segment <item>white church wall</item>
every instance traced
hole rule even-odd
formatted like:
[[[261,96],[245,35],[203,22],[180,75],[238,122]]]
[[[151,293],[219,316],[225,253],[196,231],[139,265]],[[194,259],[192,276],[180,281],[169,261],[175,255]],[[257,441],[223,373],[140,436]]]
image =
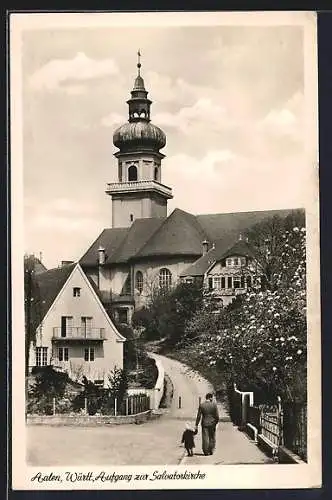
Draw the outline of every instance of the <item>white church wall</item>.
[[[154,289],[159,287],[159,273],[162,268],[168,268],[172,275],[172,287],[178,284],[180,280],[179,276],[185,268],[195,261],[195,258],[187,258],[174,259],[161,259],[134,264],[133,270],[135,303],[135,307],[139,308],[146,304]],[[137,271],[141,271],[143,275],[143,289],[142,293],[139,293],[136,287],[136,275]]]

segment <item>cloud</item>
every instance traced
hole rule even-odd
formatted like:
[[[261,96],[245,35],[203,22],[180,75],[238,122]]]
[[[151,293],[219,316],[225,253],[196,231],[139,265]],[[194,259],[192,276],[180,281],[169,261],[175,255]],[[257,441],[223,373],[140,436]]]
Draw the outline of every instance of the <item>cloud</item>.
[[[301,155],[293,155],[279,164],[276,159],[272,159],[268,162],[255,158],[247,158],[236,154],[230,150],[208,151],[201,159],[185,154],[175,155],[163,161],[162,181],[173,188],[174,199],[170,203],[170,209],[174,208],[181,201],[180,207],[193,213],[209,213],[248,210],[256,210],[274,208],[297,207],[302,206],[307,196],[306,187],[310,185],[308,181],[309,166]]]
[[[40,220],[63,218],[70,218],[79,216],[84,217],[92,217],[97,214],[98,210],[94,203],[83,201],[83,202],[78,199],[71,199],[63,197],[43,201],[32,198],[27,198],[25,202],[25,208],[30,211],[30,214],[34,217],[38,216]]]
[[[219,96],[220,99],[220,90],[209,85],[199,85],[187,82],[184,78],[173,78],[167,75],[152,71],[148,71],[146,74],[145,81],[146,89],[151,92],[151,99],[159,103],[174,103],[190,105],[201,98],[209,98],[215,100]]]
[[[101,125],[107,127],[114,127],[114,128],[120,125],[125,122],[125,116],[115,113],[112,112],[101,120]]]
[[[199,128],[219,130],[227,121],[227,113],[226,109],[214,103],[208,98],[200,98],[191,106],[182,108],[178,111],[174,113],[160,113],[154,116],[154,121],[159,124],[157,125],[175,128],[187,135],[191,134]]]
[[[91,218],[83,217],[79,217],[75,216],[73,217],[62,215],[57,215],[45,214],[41,213],[34,219],[34,226],[40,228],[53,230],[58,229],[65,233],[78,232],[82,231],[88,228],[90,229],[94,227],[95,219]]]
[[[81,94],[83,90],[83,85],[77,86],[70,85],[66,86],[66,82],[92,80],[90,79],[98,78],[109,75],[116,75],[119,71],[116,62],[112,59],[107,59],[95,60],[88,57],[82,52],[78,52],[73,59],[52,59],[32,74],[29,81],[31,89],[38,90],[49,90],[49,91],[61,89],[70,93],[79,91]]]
[[[84,85],[67,85],[63,87],[63,89],[67,94],[72,95],[82,95],[86,93],[86,86]]]
[[[300,92],[296,92],[291,98],[280,107],[272,109],[260,123],[261,130],[265,128],[267,133],[279,136],[288,136],[294,140],[299,141],[303,140],[304,110],[304,95]]]

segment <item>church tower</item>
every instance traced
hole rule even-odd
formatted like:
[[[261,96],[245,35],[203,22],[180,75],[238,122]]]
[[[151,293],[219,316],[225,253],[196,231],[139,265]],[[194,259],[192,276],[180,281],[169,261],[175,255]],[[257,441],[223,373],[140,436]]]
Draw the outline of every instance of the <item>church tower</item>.
[[[130,98],[127,102],[129,109],[129,117],[128,122],[118,128],[113,134],[113,143],[119,150],[114,155],[118,161],[118,181],[107,185],[106,193],[112,197],[112,228],[129,227],[136,218],[167,217],[167,200],[173,198],[171,189],[161,183],[161,161],[165,157],[160,151],[166,144],[166,137],[163,131],[150,122],[150,109],[152,101],[148,99],[148,93],[145,88],[144,80],[141,76],[140,52],[138,52],[138,61],[137,66],[138,72]]]

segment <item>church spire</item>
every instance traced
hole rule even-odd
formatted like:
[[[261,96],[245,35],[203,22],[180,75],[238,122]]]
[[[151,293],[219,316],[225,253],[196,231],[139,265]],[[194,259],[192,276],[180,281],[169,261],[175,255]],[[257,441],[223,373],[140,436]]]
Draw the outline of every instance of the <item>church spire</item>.
[[[150,107],[152,103],[148,98],[141,72],[141,51],[138,49],[136,66],[137,72],[130,98],[127,102],[129,109],[129,116],[128,121],[116,129],[113,135],[113,144],[119,150],[114,154],[118,161],[118,182],[108,184],[107,192],[112,198],[112,227],[129,227],[136,218],[167,217],[167,200],[173,197],[171,188],[161,183],[161,160],[165,157],[160,151],[166,144],[166,137],[164,131],[150,122]]]
[[[141,53],[139,48],[137,55],[137,76],[135,80],[133,89],[131,92],[131,98],[126,102],[129,106],[129,122],[134,122],[141,121],[150,122],[150,107],[152,103],[147,97],[148,93],[145,88],[144,80],[141,75]]]
[[[140,72],[141,64],[140,59],[141,55],[140,50],[139,48],[137,54],[138,58],[138,62],[137,64],[138,72],[138,76],[140,76]]]

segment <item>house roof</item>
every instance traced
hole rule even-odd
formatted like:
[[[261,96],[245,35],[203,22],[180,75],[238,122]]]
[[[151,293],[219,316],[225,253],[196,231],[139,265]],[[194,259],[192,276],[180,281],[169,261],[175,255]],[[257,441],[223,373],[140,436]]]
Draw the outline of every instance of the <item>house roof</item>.
[[[36,279],[37,287],[39,297],[34,300],[39,299],[40,307],[40,313],[41,319],[43,319],[66,282],[71,274],[76,264],[71,264],[62,267],[51,269],[40,274],[36,275]]]
[[[34,299],[37,300],[40,305],[39,312],[39,321],[37,321],[36,328],[43,319],[68,280],[73,271],[79,264],[75,263],[71,264],[49,270],[40,274],[36,278],[37,286],[35,290],[35,295]],[[89,276],[87,276],[81,268],[81,269],[91,286],[93,290],[101,302],[108,317],[113,321],[110,313],[105,306],[105,299],[95,283]],[[118,332],[119,337],[123,337]]]
[[[241,239],[242,240],[239,240],[233,245],[223,254],[221,258],[224,259],[230,256],[242,256],[246,257],[257,258],[257,256],[254,251],[250,244],[246,241]]]
[[[180,275],[180,277],[191,276],[193,277],[198,276],[203,276],[207,269],[227,251],[234,242],[235,236],[233,232],[231,233],[225,233],[224,237],[216,242],[214,247],[210,248],[206,254],[202,256],[191,265],[186,268]]]
[[[239,233],[243,232],[255,224],[274,215],[286,216],[295,210],[278,210],[217,214],[193,215],[177,208],[167,218],[156,218],[136,219],[130,228],[113,228],[104,229],[80,260],[80,264],[84,267],[95,267],[98,262],[98,250],[100,246],[105,248],[106,258],[105,265],[125,264],[132,260],[161,256],[165,257],[180,256],[202,256],[202,240],[207,240],[212,243],[223,252],[238,238]],[[204,258],[199,264],[197,272],[205,260]]]

